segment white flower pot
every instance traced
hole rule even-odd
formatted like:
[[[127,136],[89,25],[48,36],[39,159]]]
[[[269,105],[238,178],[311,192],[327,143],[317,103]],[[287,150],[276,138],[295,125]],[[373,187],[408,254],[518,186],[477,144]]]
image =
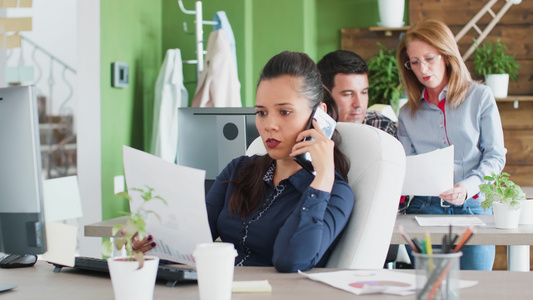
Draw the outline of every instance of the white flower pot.
[[[516,210],[512,208],[510,208],[507,204],[503,204],[499,202],[493,202],[493,211],[495,223],[495,227],[499,229],[513,229],[518,227],[520,217],[520,213],[521,209],[520,208]]]
[[[146,256],[145,259],[143,268],[138,269],[139,263],[138,261],[125,261],[126,257],[112,257],[107,260],[113,288],[115,300],[149,300],[153,299],[153,295],[158,267],[159,262],[159,258],[154,256]]]
[[[490,87],[492,91],[495,98],[504,98],[508,96],[509,76],[509,74],[487,74],[489,75],[485,75],[485,81],[486,85]]]
[[[521,202],[521,210],[519,224],[522,225],[528,225],[533,224],[533,198],[527,198],[529,199],[519,201]]]
[[[404,17],[405,1],[403,0],[379,0],[378,4],[380,17],[381,22],[377,24],[382,27],[401,27],[404,25],[403,18]]]

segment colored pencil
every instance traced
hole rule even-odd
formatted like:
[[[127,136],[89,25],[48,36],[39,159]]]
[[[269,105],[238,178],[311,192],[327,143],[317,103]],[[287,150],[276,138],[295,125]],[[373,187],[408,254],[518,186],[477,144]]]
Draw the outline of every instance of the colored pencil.
[[[412,240],[410,238],[405,231],[403,225],[399,225],[399,227],[398,228],[400,233],[407,243],[411,248],[414,251],[418,253],[419,253],[420,249],[416,247]]]

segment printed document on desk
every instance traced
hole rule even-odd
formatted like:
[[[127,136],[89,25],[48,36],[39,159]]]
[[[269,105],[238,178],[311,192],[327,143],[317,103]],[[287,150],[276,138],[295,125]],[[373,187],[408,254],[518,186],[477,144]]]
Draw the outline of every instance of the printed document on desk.
[[[380,269],[382,270],[354,270],[327,272],[307,273],[299,271],[300,274],[312,280],[321,282],[357,295],[372,294],[387,294],[404,296],[416,294],[416,274]],[[459,280],[459,287],[464,288],[471,287],[477,284],[477,281],[465,280]]]
[[[402,191],[402,195],[431,196],[436,196],[449,189],[453,188],[454,164],[454,146],[452,146],[422,154],[409,156],[406,157],[406,173]]]
[[[148,153],[124,146],[123,150],[125,175],[127,187],[144,189],[148,186],[154,189],[154,194],[163,197],[167,202],[167,206],[161,201],[151,201],[145,204],[145,209],[155,211],[161,219],[151,214],[147,218],[147,231],[153,236],[157,246],[147,253],[164,259],[194,266],[194,260],[192,254],[197,244],[202,243],[211,243],[212,239],[208,222],[204,189],[205,171],[182,166],[171,163]],[[138,208],[144,201],[141,197],[140,193],[130,192],[132,199],[132,210]]]

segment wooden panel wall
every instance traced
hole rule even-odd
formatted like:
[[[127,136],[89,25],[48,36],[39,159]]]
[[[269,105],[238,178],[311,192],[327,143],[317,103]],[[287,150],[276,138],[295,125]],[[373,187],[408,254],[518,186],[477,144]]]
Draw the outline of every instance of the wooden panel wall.
[[[392,35],[387,37],[383,31],[371,31],[367,28],[343,28],[341,31],[341,49],[353,51],[361,56],[364,60],[368,60],[378,52],[380,48],[377,43],[381,43],[389,49],[396,48],[399,43],[399,37],[402,32],[400,31],[391,31]]]
[[[518,108],[515,109],[512,102],[498,102],[498,106],[502,120],[502,124],[504,132],[505,145],[508,151],[506,156],[507,162],[504,170],[510,174],[513,181],[519,185],[524,186],[533,186],[533,102],[528,102],[524,101],[518,103]]]
[[[495,41],[499,39],[508,46],[509,53],[514,55],[521,67],[519,71],[518,80],[510,82],[509,91],[510,95],[533,95],[533,1],[526,0],[517,5],[513,5],[490,33],[485,41]],[[472,0],[468,1],[458,0],[410,0],[409,8],[410,12],[410,24],[415,24],[426,19],[436,19],[445,22],[450,28],[454,34],[458,33],[489,0]],[[389,48],[395,48],[398,44],[401,31],[392,31],[392,36],[387,36],[381,31],[371,31],[367,28],[347,28],[341,30],[341,49],[354,51],[366,59],[372,57],[379,49],[377,41]],[[462,54],[472,45],[473,39],[479,36],[472,28],[458,43]],[[473,56],[466,62],[475,80],[483,80],[482,76],[474,73],[473,62]],[[492,19],[486,14],[477,24],[482,30]],[[506,0],[501,0],[493,6],[493,11],[497,13]]]

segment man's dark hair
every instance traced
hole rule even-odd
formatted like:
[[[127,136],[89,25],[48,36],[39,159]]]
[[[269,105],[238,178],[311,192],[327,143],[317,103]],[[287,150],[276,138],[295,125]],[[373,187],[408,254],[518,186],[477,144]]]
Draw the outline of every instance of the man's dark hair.
[[[337,50],[327,54],[317,63],[317,67],[320,73],[323,85],[327,88],[328,92],[325,93],[324,100],[328,108],[328,113],[333,116],[338,115],[337,107],[330,93],[333,88],[335,75],[340,73],[345,74],[368,74],[368,68],[366,62],[357,54],[353,52],[345,50]]]
[[[321,75],[322,82],[330,91],[333,87],[335,75],[339,73],[348,74],[368,74],[368,68],[366,62],[357,54],[353,52],[345,50],[337,50],[327,54],[316,64]]]

